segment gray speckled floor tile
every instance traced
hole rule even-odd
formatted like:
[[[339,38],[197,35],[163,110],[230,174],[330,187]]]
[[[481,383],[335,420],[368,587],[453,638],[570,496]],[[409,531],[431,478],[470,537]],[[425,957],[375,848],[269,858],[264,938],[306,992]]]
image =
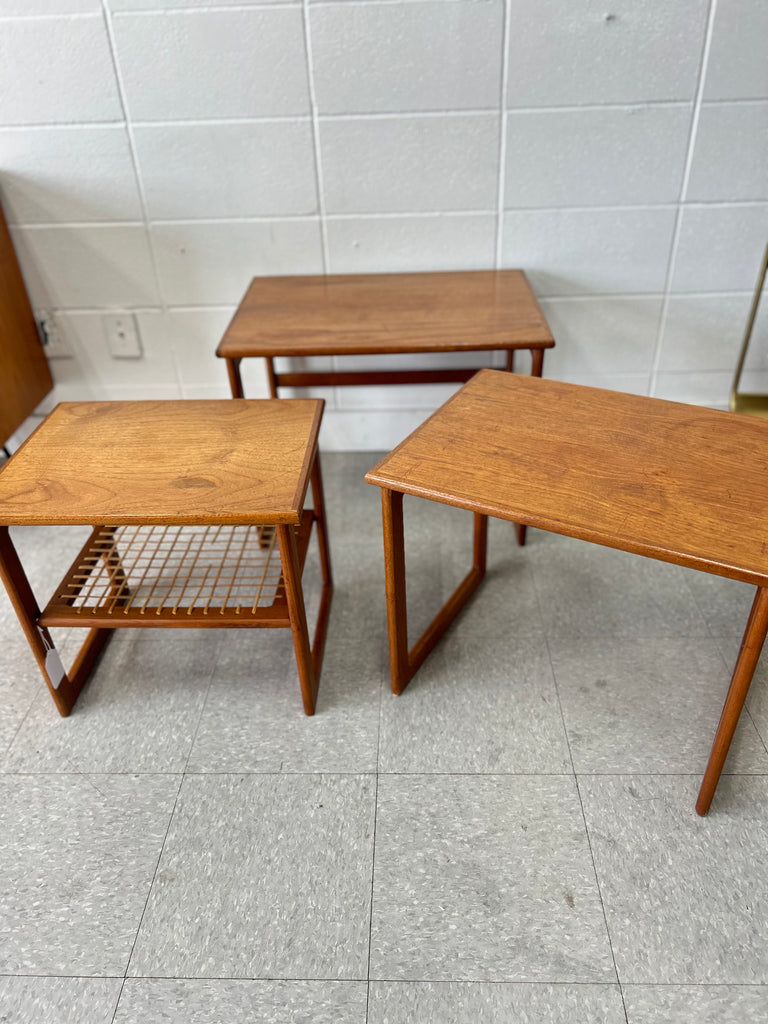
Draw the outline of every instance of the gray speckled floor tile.
[[[385,671],[370,658],[368,646],[360,642],[330,643],[326,649],[315,716],[309,717],[303,714],[290,634],[280,631],[281,645],[268,644],[275,656],[267,660],[263,635],[241,640],[236,647],[224,649],[216,670],[187,768],[189,772],[376,772],[381,688]]]
[[[75,1021],[86,1021],[90,1024],[112,1024],[123,978],[0,978],[0,1021],[9,1024],[71,1024]]]
[[[382,776],[379,781],[371,949],[371,977],[378,980],[608,982],[616,979],[575,782],[567,777],[475,776]]]
[[[687,585],[688,573],[678,566],[564,537],[548,538],[548,542],[531,546],[529,555],[548,637],[710,637],[708,627]]]
[[[532,569],[524,562],[524,556],[511,551],[506,557],[494,559],[478,589],[452,625],[451,632],[463,636],[482,638],[510,638],[531,637],[544,638],[544,621],[540,610]],[[444,569],[444,599],[446,600],[471,567],[471,556],[461,561],[455,556]]]
[[[130,976],[331,979],[359,980],[366,977],[369,932],[375,781],[366,775],[226,776],[189,776],[185,780],[129,969]]]
[[[764,986],[647,986],[625,985],[623,988],[628,1024],[768,1024],[768,988]]]
[[[0,625],[0,635],[4,636],[0,649],[0,765],[3,756],[13,740],[16,733],[32,705],[46,688],[39,669],[25,638],[20,631],[17,637],[12,630],[12,625],[6,631]]]
[[[580,787],[620,981],[629,984],[765,984],[768,980],[768,885],[763,861],[768,842],[768,777],[722,776],[709,817],[700,819],[693,810],[700,779],[686,776],[580,777]]]
[[[582,1022],[593,1024],[626,1024],[620,991],[618,985],[556,985],[534,984],[442,983],[397,983],[373,982],[370,990],[368,1024],[476,1024],[481,1021],[510,1022],[517,1024],[560,1024]]]
[[[163,631],[164,639],[159,644],[149,630],[120,630],[112,637],[70,716],[61,718],[47,692],[42,693],[24,721],[2,763],[3,772],[183,772],[224,631],[192,630]]]
[[[379,768],[382,772],[403,773],[434,772],[559,773],[572,771],[546,645],[534,640],[496,639],[474,641],[449,634],[432,654],[399,698],[386,693],[382,702],[382,723]]]
[[[679,773],[704,771],[729,683],[729,673],[716,640],[638,639],[613,640],[551,639],[549,644],[575,770],[582,773]],[[725,771],[768,773],[768,755],[748,714],[742,716],[727,762]]]
[[[146,1024],[151,1021],[161,1021],[165,1024],[294,1024],[366,1024],[367,983],[363,982],[201,980],[128,979],[122,993],[114,1024]]]
[[[0,1020],[5,1024],[72,1024],[76,1022],[87,1022],[91,1024],[112,1024],[114,1014],[123,979],[114,978],[0,977]]]
[[[722,637],[734,634],[740,638],[744,631],[755,594],[755,587],[746,583],[690,569],[685,571],[688,586],[713,636]]]
[[[0,781],[0,973],[111,976],[124,974],[156,866],[179,785],[178,777],[105,775],[77,776],[5,776]]]

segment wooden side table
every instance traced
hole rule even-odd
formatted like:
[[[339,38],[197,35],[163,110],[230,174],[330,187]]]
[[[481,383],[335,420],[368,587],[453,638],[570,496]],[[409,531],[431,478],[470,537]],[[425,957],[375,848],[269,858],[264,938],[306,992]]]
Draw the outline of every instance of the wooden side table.
[[[319,400],[68,402],[57,407],[0,471],[0,574],[60,714],[69,714],[103,644],[115,627],[280,627],[292,629],[304,710],[314,714],[332,593],[332,581],[317,438],[324,404]],[[9,534],[9,525],[93,525],[93,532],[43,610],[39,608]],[[301,580],[313,523],[317,530],[323,586],[313,642],[309,639]],[[50,626],[82,626],[89,631],[69,673],[64,670],[50,636]],[[311,481],[314,508],[304,508],[307,487]]]
[[[764,420],[649,398],[483,370],[365,476],[382,489],[382,497],[392,690],[400,694],[485,575],[488,515],[754,584],[756,594],[695,809],[703,815],[708,812],[768,629],[768,551],[765,514],[768,507],[768,424]],[[404,493],[474,511],[474,562],[469,573],[410,652],[408,648],[402,502]]]
[[[531,376],[542,376],[544,351],[556,344],[523,270],[426,273],[272,277],[254,278],[217,348],[216,355],[226,360],[232,397],[244,397],[240,368],[242,358],[262,357],[265,361],[271,396],[277,397],[279,387],[386,385],[467,382],[478,368],[278,372],[274,360],[280,357],[357,356],[459,352],[503,351],[506,355],[505,369],[512,373],[517,350],[531,351]],[[525,544],[525,525],[514,523],[518,544]]]
[[[544,351],[555,343],[523,270],[517,270],[433,273],[369,274],[254,278],[217,348],[216,355],[226,360],[233,397],[244,397],[239,367],[242,358],[260,357],[265,359],[271,395],[277,397],[279,387],[465,382],[477,368],[451,369],[277,372],[274,362],[277,357],[347,356],[501,350],[506,353],[506,369],[511,371],[516,350],[530,350],[533,375],[541,376]]]

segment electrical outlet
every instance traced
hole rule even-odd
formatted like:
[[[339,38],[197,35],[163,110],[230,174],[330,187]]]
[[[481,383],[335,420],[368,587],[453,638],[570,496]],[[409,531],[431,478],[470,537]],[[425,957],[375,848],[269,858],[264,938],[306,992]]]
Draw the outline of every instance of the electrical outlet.
[[[112,314],[105,314],[102,318],[107,343],[111,356],[116,359],[142,359],[142,348],[135,316],[130,313],[114,313]]]
[[[62,333],[54,315],[48,311],[39,315],[37,324],[43,347],[44,352],[47,358],[72,358],[73,354]]]

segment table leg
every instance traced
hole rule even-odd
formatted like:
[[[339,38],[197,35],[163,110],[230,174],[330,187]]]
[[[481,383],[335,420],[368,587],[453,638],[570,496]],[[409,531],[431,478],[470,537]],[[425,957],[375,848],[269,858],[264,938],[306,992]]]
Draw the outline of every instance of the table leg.
[[[531,376],[537,377],[541,377],[543,372],[544,349],[531,349]],[[526,525],[514,523],[516,539],[519,546],[524,546],[526,541],[527,529]],[[507,368],[511,373],[513,369],[514,350],[510,350],[507,354]]]
[[[333,589],[333,584],[323,488],[319,451],[317,450],[310,475],[312,489],[315,524],[318,542],[321,572],[323,584],[312,650],[313,665],[318,681],[320,676]]]
[[[226,358],[226,363],[232,397],[235,398],[243,398],[244,396],[242,381],[239,368],[241,360],[240,358]]]
[[[410,651],[408,647],[404,536],[402,506],[403,494],[382,487],[382,507],[391,681],[392,692],[399,696],[485,576],[487,544],[487,516],[476,513],[474,517],[474,536],[473,567],[442,608]]]
[[[382,487],[382,504],[386,597],[387,605],[391,684],[392,692],[399,695],[410,680],[412,674],[409,670],[408,648],[403,519],[402,505],[403,494]]]
[[[696,805],[697,814],[704,816],[708,812],[724,765],[768,630],[768,588],[758,587],[748,621],[702,783]]]
[[[271,357],[265,357],[265,361],[268,383],[269,390],[271,398],[278,398],[277,386],[278,387],[276,374],[274,366],[274,359]]]
[[[50,693],[60,714],[65,717],[69,715],[101,649],[113,631],[103,628],[91,628],[68,674],[65,670],[48,630],[38,624],[40,610],[9,534],[8,527],[0,527],[0,574]]]
[[[301,580],[301,574],[294,526],[281,524],[276,527],[281,558],[282,570],[291,625],[300,684],[305,714],[314,715],[319,682],[310,647]]]

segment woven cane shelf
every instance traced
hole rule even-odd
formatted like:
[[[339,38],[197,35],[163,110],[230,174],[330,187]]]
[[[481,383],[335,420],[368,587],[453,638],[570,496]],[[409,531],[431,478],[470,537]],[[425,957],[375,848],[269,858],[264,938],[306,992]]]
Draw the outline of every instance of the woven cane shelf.
[[[199,526],[97,526],[59,585],[38,621],[45,626],[197,626],[291,626],[274,526]],[[314,516],[312,510],[305,510],[296,532],[300,568],[304,567]]]

